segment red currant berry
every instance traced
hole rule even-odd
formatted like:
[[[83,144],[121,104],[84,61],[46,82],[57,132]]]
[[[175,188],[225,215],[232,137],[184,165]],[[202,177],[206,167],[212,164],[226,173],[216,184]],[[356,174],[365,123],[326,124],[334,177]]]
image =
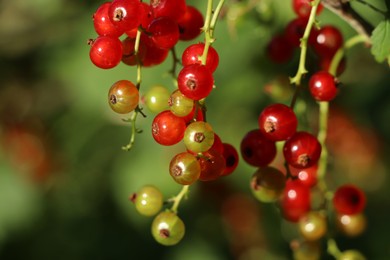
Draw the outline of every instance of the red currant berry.
[[[301,131],[303,132],[297,132],[290,138],[286,141],[283,148],[283,152],[285,160],[292,166],[296,168],[306,168],[310,167],[315,164],[316,164],[320,157],[321,153],[321,145],[316,137],[309,133]]]
[[[219,153],[223,154],[224,150],[224,146],[222,142],[222,141],[218,135],[214,133],[214,142],[211,148],[209,149],[213,149],[219,152]]]
[[[237,151],[233,145],[227,143],[223,143],[223,152],[222,154],[225,160],[225,169],[222,173],[221,176],[225,176],[229,175],[234,172],[234,171],[237,167],[239,162],[239,156]]]
[[[308,18],[309,18],[312,7],[310,3],[314,0],[293,0],[292,2],[294,11],[299,17]],[[317,15],[321,13],[323,9],[323,5],[320,3],[317,9],[316,15],[317,13]]]
[[[286,38],[292,46],[297,47],[301,46],[300,45],[300,40],[303,36],[308,20],[305,18],[298,17],[293,20],[289,22],[285,29],[284,33]]]
[[[170,49],[175,46],[179,39],[179,29],[178,25],[175,21],[168,17],[160,17],[153,19],[148,28],[148,32],[151,34],[151,38],[156,47],[164,49]]]
[[[112,1],[108,11],[108,15],[112,23],[120,30],[125,31],[129,31],[139,26],[141,22],[141,18],[144,10],[139,0],[116,0]]]
[[[299,219],[299,223],[298,224],[300,232],[305,239],[309,241],[315,241],[320,239],[326,234],[327,230],[327,223],[326,218],[324,214],[316,211],[311,211],[306,214]]]
[[[199,36],[202,33],[201,28],[203,27],[204,21],[202,13],[195,7],[187,5],[186,11],[184,15],[178,22],[180,34],[180,40],[187,41],[192,40]]]
[[[267,139],[274,141],[280,141],[285,140],[292,136],[296,131],[298,123],[296,116],[293,110],[289,107],[283,104],[276,103],[268,106],[263,110],[259,116],[258,121],[260,130],[264,135]]]
[[[295,168],[291,166],[289,166],[290,171],[292,176],[296,176],[300,182],[309,187],[312,187],[316,185],[317,183],[317,178],[318,164],[316,164],[312,166],[304,169]]]
[[[336,27],[329,25],[322,27],[318,32],[316,36],[316,40],[313,44],[314,49],[317,54],[322,58],[325,58],[332,59],[337,50],[342,47],[343,43],[343,37],[340,31]]]
[[[100,36],[94,40],[90,40],[89,43],[91,46],[90,53],[89,53],[91,61],[98,67],[104,69],[109,69],[114,67],[118,65],[122,58],[122,53],[123,53],[121,41],[117,38],[106,36]]]
[[[141,215],[148,216],[152,216],[158,213],[161,209],[163,205],[163,195],[160,190],[156,187],[151,185],[147,185],[145,186],[144,186],[138,191],[131,196],[130,199],[135,205],[136,209]]]
[[[337,90],[336,81],[333,75],[325,71],[321,71],[312,75],[309,81],[309,87],[311,94],[314,98],[315,100],[320,101],[330,101],[334,99],[337,93]]]
[[[95,31],[100,35],[105,36],[118,37],[122,35],[123,31],[119,29],[113,24],[109,18],[108,13],[109,8],[111,4],[111,2],[105,2],[97,9],[93,16],[93,20]]]
[[[154,219],[151,227],[151,231],[154,238],[157,242],[163,245],[167,246],[171,246],[176,244],[180,242],[183,238],[185,234],[185,226],[182,220],[178,217],[176,213],[169,211],[162,211]]]
[[[186,127],[185,121],[180,117],[174,116],[168,109],[158,114],[154,119],[152,125],[152,133],[153,137],[157,143],[168,146],[173,145],[181,141],[183,138]]]
[[[169,50],[167,49],[163,49],[156,47],[150,39],[143,34],[141,37],[141,44],[144,44],[146,48],[145,55],[141,61],[142,65],[145,67],[150,67],[158,65],[164,62],[169,54]]]
[[[185,145],[187,149],[195,153],[199,153],[204,152],[208,150],[212,147],[214,140],[214,133],[211,125],[206,122],[201,121],[197,121],[192,123],[188,125],[185,131],[183,140]]]
[[[241,142],[240,148],[241,154],[245,162],[251,165],[256,167],[265,166],[269,164],[273,161],[275,157],[277,152],[275,142],[271,141],[264,136],[260,130],[256,129],[248,132],[243,138]]]
[[[214,150],[211,149],[205,152],[204,151],[203,156],[201,156],[198,160],[199,162],[201,167],[201,171],[200,175],[199,180],[204,181],[210,181],[215,180],[220,177],[223,173],[225,169],[225,164],[226,166],[225,160],[222,154]]]
[[[279,64],[285,63],[291,59],[293,55],[294,47],[294,46],[290,44],[288,39],[283,35],[278,35],[274,37],[273,37],[266,47],[267,52],[266,53],[269,59],[273,62]]]
[[[256,199],[257,199],[261,202],[268,203],[277,201],[283,193],[286,183],[286,178],[283,173],[279,170],[273,167],[268,166],[266,167],[261,167],[256,171],[252,177],[250,185],[251,190]]]
[[[152,11],[150,5],[146,4],[145,2],[141,2],[141,6],[143,11],[141,13],[140,23],[141,27],[145,29],[149,27],[149,25],[153,19],[153,16]],[[125,32],[128,36],[132,38],[136,38],[137,30],[138,32],[138,27],[136,27],[131,30]]]
[[[138,106],[139,100],[139,92],[136,86],[131,82],[127,80],[120,80],[112,85],[109,91],[108,95],[108,99],[110,107],[116,112],[122,114],[128,113],[134,110]]]
[[[182,62],[183,66],[187,66],[193,64],[201,64],[201,62],[199,58],[202,56],[204,49],[204,43],[199,43],[191,45],[185,49],[182,55]],[[211,46],[210,46],[208,50],[205,67],[209,69],[212,74],[216,69],[219,63],[219,56],[216,50]]]
[[[164,16],[169,17],[175,21],[179,21],[184,15],[186,11],[186,1],[184,0],[150,0],[150,5],[152,9],[154,17],[160,17]]]
[[[328,58],[321,58],[319,64],[321,69],[325,71],[329,71],[330,70],[330,66],[332,61],[332,59]],[[344,56],[341,60],[336,70],[336,75],[339,76],[345,71],[346,67],[346,57]]]
[[[346,214],[351,215],[361,213],[365,207],[366,203],[366,198],[364,192],[359,188],[353,185],[343,185],[337,189],[334,195],[333,200],[333,204],[337,212],[341,214]]]
[[[281,202],[281,206],[283,217],[287,220],[293,222],[298,222],[298,220],[310,210],[310,188],[304,185],[300,182],[295,180],[289,180],[286,184],[283,194]]]
[[[201,170],[200,165],[196,157],[192,154],[187,152],[183,152],[178,154],[171,160],[169,168],[170,174],[175,181],[180,184],[185,185],[190,185],[195,182],[199,178]]]
[[[186,96],[191,99],[195,100],[199,100],[204,98],[208,96],[212,89],[214,82],[213,76],[209,70],[204,65],[194,64],[190,64],[192,65],[185,66],[180,72],[178,76],[178,87],[181,92]]]
[[[135,54],[135,38],[132,38],[128,37],[122,41],[123,50],[122,61],[125,64],[130,66],[134,66],[144,59],[146,52],[146,46],[141,41],[140,43],[138,51],[138,58]]]

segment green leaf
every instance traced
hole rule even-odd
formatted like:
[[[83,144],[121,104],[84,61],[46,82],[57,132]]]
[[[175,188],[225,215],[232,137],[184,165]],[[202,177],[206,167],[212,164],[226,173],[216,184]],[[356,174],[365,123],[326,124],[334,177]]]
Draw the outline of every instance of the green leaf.
[[[378,25],[374,30],[371,37],[372,43],[371,53],[373,54],[375,58],[378,62],[382,62],[386,60],[386,59],[390,59],[390,20],[386,20],[378,24]]]

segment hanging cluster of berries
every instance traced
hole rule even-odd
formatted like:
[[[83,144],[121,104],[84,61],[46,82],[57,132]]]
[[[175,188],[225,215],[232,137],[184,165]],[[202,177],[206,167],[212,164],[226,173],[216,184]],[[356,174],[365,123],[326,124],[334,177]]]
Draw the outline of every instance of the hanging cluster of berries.
[[[341,232],[349,236],[356,236],[363,232],[365,225],[365,218],[362,212],[365,206],[366,201],[364,192],[356,186],[349,184],[338,187],[334,193],[328,189],[324,179],[327,164],[326,155],[322,155],[325,143],[324,137],[316,136],[306,131],[298,131],[298,120],[294,110],[296,96],[300,87],[293,77],[291,82],[296,84],[296,92],[290,106],[279,103],[269,105],[263,109],[258,118],[259,128],[248,132],[241,141],[241,154],[246,163],[258,168],[253,175],[250,184],[253,195],[260,201],[266,203],[276,202],[280,206],[281,216],[287,221],[295,224],[302,237],[292,242],[291,246],[296,259],[316,259],[321,257],[319,241],[329,233],[329,223],[335,223]],[[305,39],[305,31],[308,27],[313,1],[305,0],[293,0],[292,5],[297,17],[286,26],[284,33],[273,38],[267,48],[267,53],[271,61],[278,63],[283,63],[291,60],[294,49],[300,47],[303,40],[305,45],[311,47],[319,61],[316,67],[317,72],[311,74],[308,83],[308,89],[313,99],[327,110],[329,101],[333,100],[336,96],[338,91],[338,81],[334,75],[343,73],[345,60],[340,57],[334,62],[335,55],[344,44],[342,35],[336,27],[328,25],[323,26],[319,29],[312,27]],[[331,253],[339,259],[364,259],[360,252],[353,250],[339,251],[333,240],[328,240],[328,248],[337,248]],[[276,142],[283,142],[282,152],[285,163],[283,167],[270,166],[277,154]],[[318,0],[316,15],[322,11],[323,7]],[[303,75],[307,71],[297,71]],[[307,129],[305,125],[301,128]]]
[[[206,18],[194,7],[187,5],[185,0],[151,0],[149,4],[135,0],[114,0],[102,4],[93,15],[94,27],[99,36],[90,42],[90,59],[99,68],[110,69],[122,62],[127,65],[137,67],[137,83],[122,79],[111,86],[108,96],[108,102],[113,111],[121,114],[134,113],[129,121],[133,123],[133,135],[128,150],[134,141],[135,121],[138,113],[144,115],[139,105],[140,98],[141,68],[155,66],[162,63],[171,51],[174,57],[174,68],[172,72],[177,87],[172,93],[160,86],[152,88],[143,98],[144,103],[155,114],[151,128],[152,136],[157,143],[167,147],[183,142],[185,150],[173,156],[167,168],[174,181],[183,186],[182,191],[170,201],[173,207],[162,211],[164,199],[160,190],[152,185],[145,186],[129,197],[140,214],[147,216],[156,216],[152,224],[152,233],[156,241],[164,245],[175,245],[185,236],[185,225],[177,214],[177,209],[182,198],[186,195],[189,186],[198,181],[211,181],[231,174],[237,167],[239,158],[238,151],[230,144],[224,143],[206,120],[206,107],[205,100],[215,88],[214,73],[219,64],[219,54],[212,46],[215,23],[224,1],[220,1],[216,10],[212,11],[212,1],[208,2]],[[253,194],[259,201],[267,203],[279,202],[283,219],[298,225],[303,241],[292,246],[295,255],[303,252],[309,243],[320,240],[328,233],[327,226],[330,221],[329,208],[336,216],[337,224],[346,235],[357,235],[364,230],[364,217],[362,213],[366,201],[364,193],[354,185],[342,185],[333,193],[328,189],[324,179],[327,164],[325,139],[319,132],[318,137],[299,124],[294,108],[300,84],[300,77],[308,72],[299,65],[298,78],[291,81],[297,87],[290,106],[280,103],[271,104],[263,109],[258,118],[258,128],[250,131],[243,137],[240,148],[241,155],[245,162],[257,168],[250,183]],[[291,60],[295,48],[301,47],[301,52],[309,46],[318,59],[317,72],[311,74],[308,83],[308,88],[314,100],[327,110],[329,101],[333,100],[338,93],[336,74],[340,75],[344,69],[342,58],[334,58],[344,43],[343,36],[337,28],[329,25],[313,27],[315,17],[324,9],[319,0],[293,0],[292,5],[297,17],[286,26],[283,34],[275,36],[266,48],[269,58],[278,64]],[[178,60],[174,49],[175,45],[180,41],[194,40],[204,31],[206,41],[189,45]],[[285,164],[283,169],[271,165],[278,153],[277,142],[282,143],[282,153]],[[319,191],[322,201],[313,203],[313,193]],[[178,62],[183,66],[176,77],[175,70]],[[360,254],[352,250],[340,254]],[[322,125],[320,131],[326,131],[326,127]],[[299,61],[304,63],[305,55]]]
[[[153,66],[163,63],[171,50],[174,56],[174,68],[180,61],[183,66],[178,75],[172,72],[178,88],[169,94],[166,89],[160,86],[152,88],[143,98],[144,103],[153,112],[157,113],[151,127],[152,136],[156,142],[164,146],[171,146],[183,141],[186,150],[174,156],[169,165],[169,172],[175,182],[184,186],[182,192],[174,199],[172,208],[162,211],[163,196],[157,187],[150,185],[145,186],[131,196],[130,199],[142,215],[152,216],[160,212],[155,218],[152,227],[152,234],[158,242],[164,245],[173,245],[179,242],[184,235],[184,224],[177,214],[178,204],[190,185],[197,181],[211,181],[232,173],[238,165],[238,152],[231,144],[223,143],[220,138],[205,119],[206,115],[205,99],[215,87],[213,74],[219,63],[219,55],[211,45],[213,41],[212,36],[215,24],[211,24],[211,16],[217,17],[218,13],[213,13],[209,7],[206,22],[199,10],[186,4],[185,0],[151,0],[149,4],[135,0],[114,0],[102,4],[93,15],[94,27],[99,36],[93,40],[89,40],[91,61],[99,68],[108,69],[115,67],[122,61],[126,65],[135,66],[139,69]],[[137,113],[144,115],[139,105],[140,97],[139,90],[141,81],[139,77],[136,84],[128,80],[119,80],[111,86],[108,96],[108,102],[113,111],[122,114],[133,112],[133,116],[130,120],[134,125]],[[192,44],[185,49],[180,60],[177,59],[174,47],[180,41],[195,40],[203,31],[207,34],[205,42]],[[132,141],[126,149],[131,147]],[[124,38],[121,42],[120,37]]]

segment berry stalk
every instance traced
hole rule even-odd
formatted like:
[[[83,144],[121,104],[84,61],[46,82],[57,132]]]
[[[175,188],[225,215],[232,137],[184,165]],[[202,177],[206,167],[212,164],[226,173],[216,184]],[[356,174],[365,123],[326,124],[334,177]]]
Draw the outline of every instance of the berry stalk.
[[[181,201],[185,195],[189,192],[189,185],[183,185],[183,186],[180,192],[173,198],[172,197],[173,204],[171,208],[171,210],[172,212],[177,213],[178,209],[179,206]]]

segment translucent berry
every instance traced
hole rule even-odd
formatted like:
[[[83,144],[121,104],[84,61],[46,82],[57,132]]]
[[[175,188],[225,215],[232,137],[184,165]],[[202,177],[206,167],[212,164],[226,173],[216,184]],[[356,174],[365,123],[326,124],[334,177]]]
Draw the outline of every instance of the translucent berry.
[[[156,47],[164,49],[170,49],[175,46],[179,39],[179,28],[177,22],[168,17],[159,17],[154,19],[153,19],[151,23],[149,24],[148,31],[150,34],[151,39]]]
[[[187,41],[192,40],[199,36],[202,32],[201,28],[203,27],[204,23],[204,21],[202,13],[195,7],[187,5],[185,14],[182,16],[178,22],[180,34],[180,40]]]
[[[192,111],[194,107],[194,101],[183,95],[177,88],[170,96],[168,100],[168,104],[172,113],[180,117],[184,117],[190,114]]]
[[[186,126],[184,119],[180,117],[174,116],[168,109],[158,114],[154,119],[152,125],[152,133],[153,137],[157,143],[168,146],[173,145],[179,142],[183,139],[184,133]]]
[[[313,0],[293,0],[292,2],[294,11],[299,17],[308,18],[309,18],[312,6],[311,7],[311,2],[313,2]],[[323,9],[323,5],[320,3],[317,9],[316,15],[317,13],[317,15],[321,13]]]
[[[111,4],[111,2],[105,2],[97,9],[93,16],[93,21],[95,30],[99,35],[104,36],[118,37],[122,35],[124,31],[121,30],[114,25],[109,18],[108,13],[109,8]]]
[[[234,171],[237,167],[239,162],[239,156],[237,151],[233,145],[227,143],[223,143],[223,152],[222,154],[225,160],[225,169],[221,175],[221,176],[225,176],[229,175],[234,172]]]
[[[201,60],[199,59],[202,55],[204,50],[204,43],[196,43],[198,44],[193,44],[186,48],[183,53],[182,56],[182,62],[183,66],[185,66],[193,64],[201,64]],[[219,63],[219,56],[216,50],[211,46],[210,46],[208,50],[205,67],[209,69],[212,74],[216,69]]]
[[[310,92],[314,99],[318,101],[330,101],[334,99],[338,91],[336,81],[333,75],[325,71],[320,71],[312,75],[309,81],[309,86]]]
[[[163,205],[163,196],[160,190],[156,187],[152,185],[146,185],[139,190],[130,197],[130,200],[134,203],[137,210],[141,215],[150,216],[152,216],[158,213],[161,209]]]
[[[169,17],[175,21],[179,21],[184,15],[186,11],[186,1],[184,0],[150,0],[150,6],[151,6],[154,17],[160,17],[164,16]]]
[[[310,209],[310,188],[304,185],[298,181],[290,180],[286,182],[286,186],[283,193],[281,203],[282,214],[285,219],[292,222],[298,222],[301,217],[307,213]]]
[[[139,0],[115,0],[112,1],[108,11],[109,18],[114,25],[120,30],[124,31],[128,31],[133,29],[139,26],[141,22],[141,18],[144,10]]]
[[[339,48],[341,48],[343,44],[343,37],[339,29],[331,25],[326,25],[321,28],[318,32],[316,37],[316,41],[313,44],[314,49],[317,54],[322,58],[325,58],[332,59],[332,58]]]
[[[223,173],[226,165],[225,160],[222,154],[217,151],[211,149],[203,153],[203,156],[199,157],[198,160],[200,164],[201,168],[201,173],[199,179],[199,180],[204,181],[212,181],[218,179]]]
[[[180,184],[185,185],[190,185],[199,179],[200,174],[201,170],[200,165],[196,157],[192,154],[187,152],[176,154],[170,163],[169,170],[170,174],[175,181]]]
[[[311,211],[306,214],[299,219],[299,223],[298,224],[300,232],[305,239],[309,241],[313,241],[321,239],[326,233],[327,231],[327,226],[326,217],[322,213],[314,211]]]
[[[149,110],[154,113],[159,113],[165,110],[169,109],[168,101],[170,96],[169,90],[165,87],[160,85],[154,85],[146,92],[142,99],[144,103]]]
[[[212,147],[214,140],[214,133],[211,125],[206,122],[198,121],[199,122],[194,122],[188,125],[185,131],[183,140],[185,145],[187,149],[193,152],[198,153],[204,152],[208,150]]]
[[[316,164],[320,157],[321,153],[321,145],[316,137],[309,133],[302,131],[301,132],[297,132],[290,138],[286,141],[283,148],[283,152],[285,160],[292,166],[296,168],[307,168],[312,166]]]
[[[186,96],[191,99],[195,100],[199,100],[204,98],[208,96],[212,89],[214,82],[213,76],[206,66],[198,64],[193,64],[183,67],[178,76],[178,87],[181,92]]]
[[[130,112],[134,110],[138,106],[139,100],[139,92],[136,86],[131,82],[127,80],[120,80],[113,84],[109,90],[108,95],[108,102],[112,110],[120,114],[125,114]]]
[[[122,53],[123,53],[121,41],[115,37],[104,36],[100,36],[94,40],[90,40],[89,43],[91,47],[89,55],[92,62],[98,67],[104,69],[109,69],[114,67],[118,65],[122,58]]]
[[[278,103],[270,105],[263,109],[261,113],[258,118],[259,128],[266,138],[273,141],[279,141],[286,140],[293,135],[296,131],[298,123],[296,116],[294,112],[290,107],[283,104]]]
[[[176,213],[169,211],[165,211],[158,214],[154,219],[151,227],[151,231],[153,236],[157,242],[163,245],[167,246],[171,246],[176,244],[181,241],[184,236],[185,232],[185,226],[182,220],[178,217]]]

